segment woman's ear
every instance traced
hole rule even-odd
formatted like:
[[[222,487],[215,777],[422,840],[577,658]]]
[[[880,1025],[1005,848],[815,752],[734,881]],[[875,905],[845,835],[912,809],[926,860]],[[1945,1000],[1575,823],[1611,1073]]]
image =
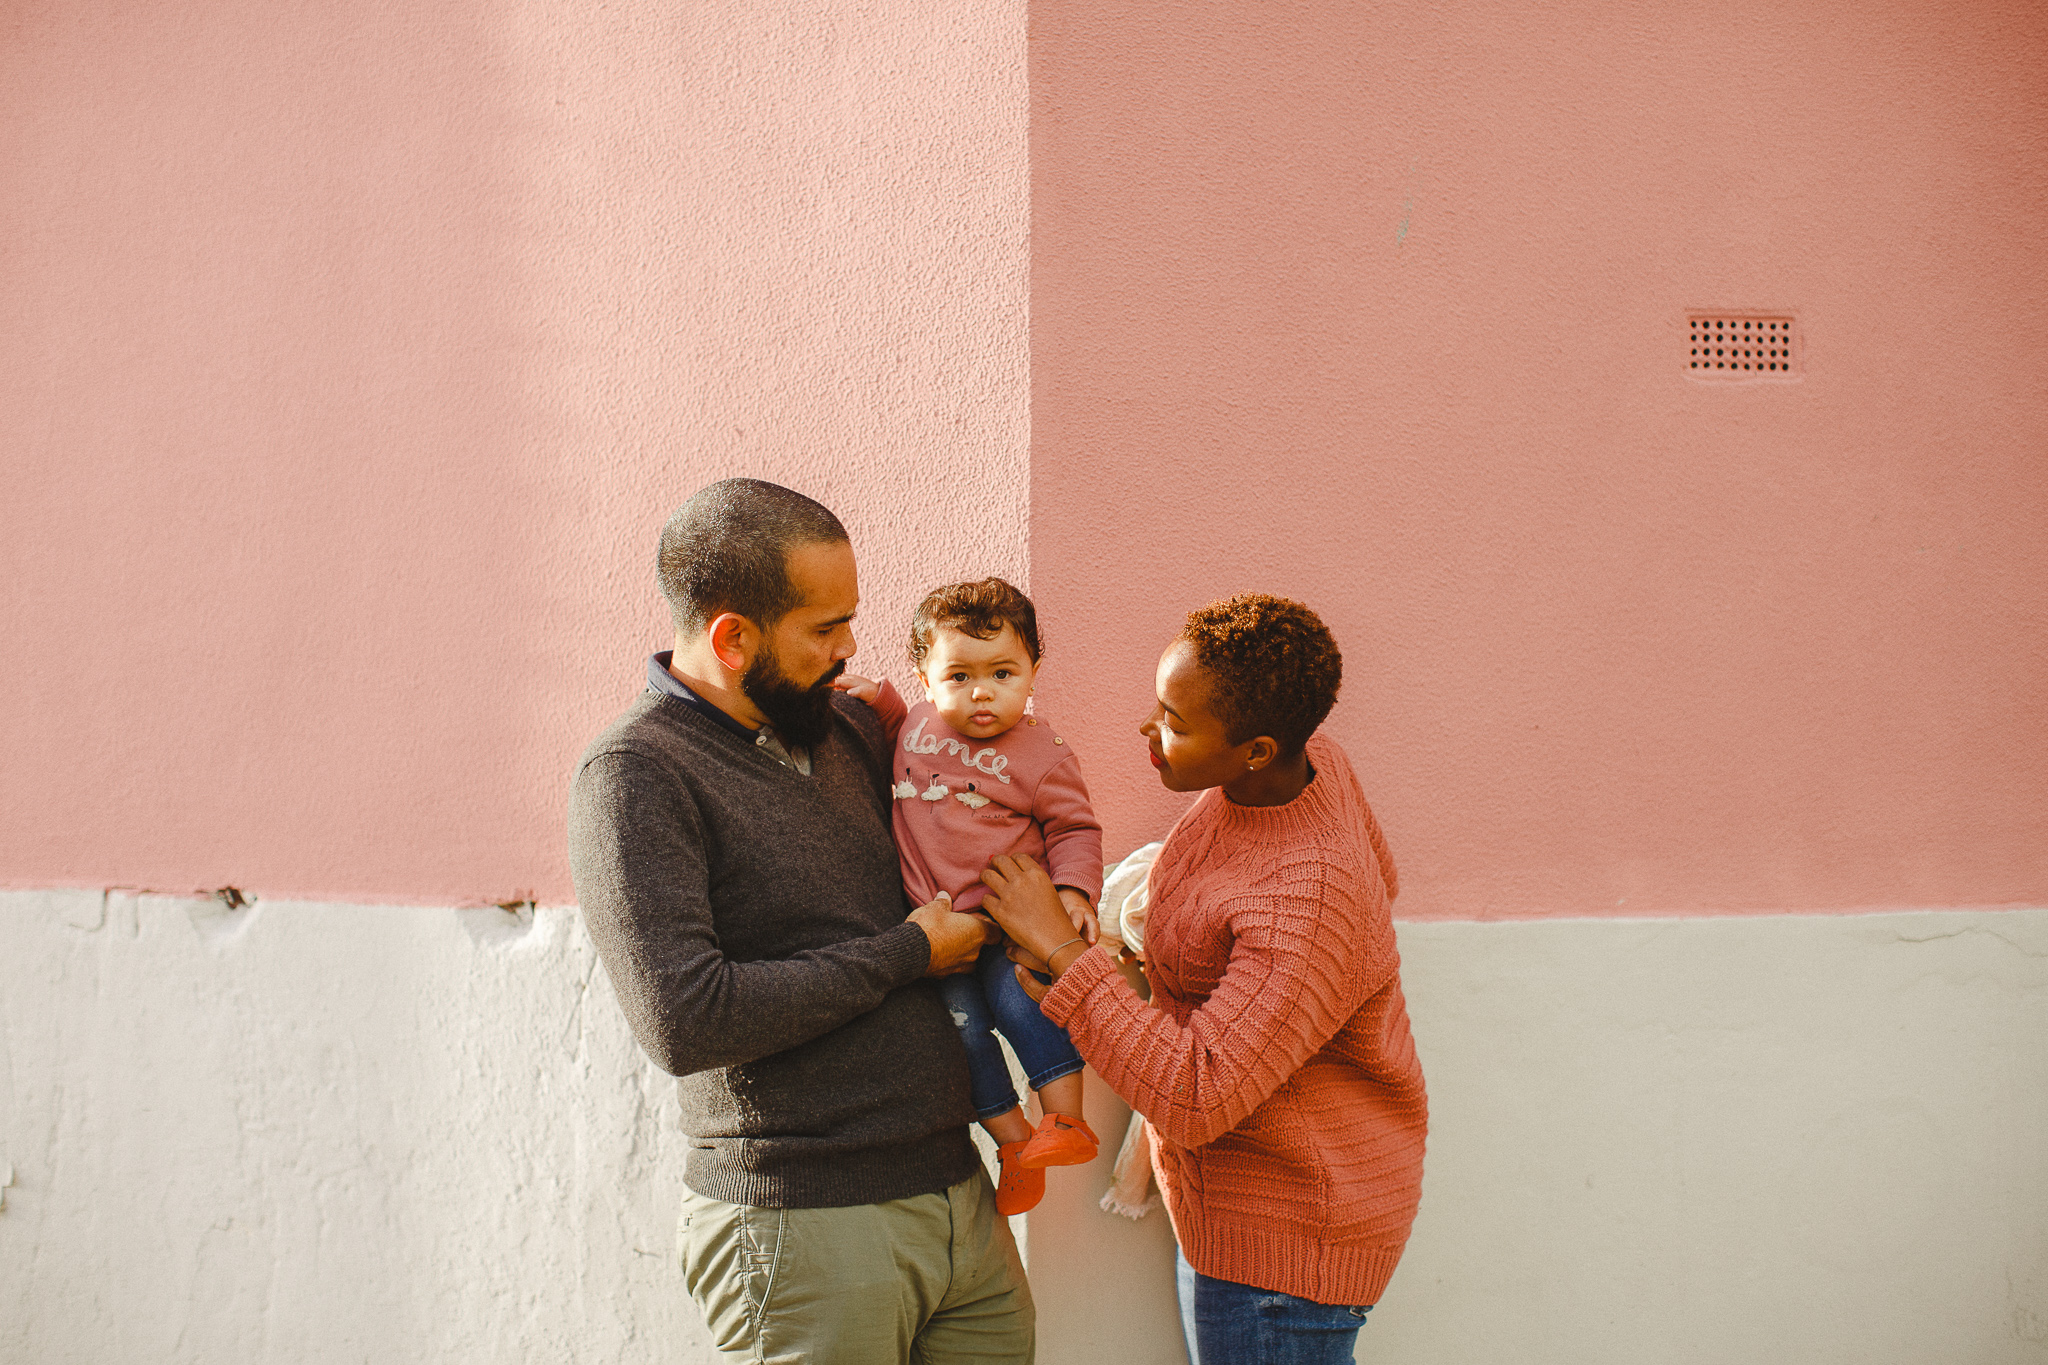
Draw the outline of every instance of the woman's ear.
[[[748,619],[734,612],[725,612],[714,618],[707,627],[706,634],[714,654],[722,666],[734,672],[744,673],[750,665],[758,639],[754,626]]]
[[[1247,743],[1246,750],[1247,771],[1256,771],[1269,765],[1277,755],[1279,751],[1278,745],[1270,736],[1260,736]]]

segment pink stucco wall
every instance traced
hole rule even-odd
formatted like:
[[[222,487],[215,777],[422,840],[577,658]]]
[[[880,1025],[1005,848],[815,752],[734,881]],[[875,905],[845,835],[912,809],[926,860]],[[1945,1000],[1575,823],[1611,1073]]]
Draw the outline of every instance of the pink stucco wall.
[[[571,765],[586,740],[640,687],[643,654],[665,643],[651,557],[661,520],[701,482],[732,473],[772,477],[823,497],[847,517],[863,555],[867,645],[891,656],[910,601],[936,575],[1025,570],[1026,110],[1021,6],[531,3],[117,6],[52,0],[12,11],[0,53],[0,442],[6,473],[0,686],[0,885],[120,885],[429,902],[569,898],[560,812]],[[908,508],[944,511],[947,534],[911,541],[899,533]]]
[[[2048,260],[2048,9],[1999,3],[1641,7],[1496,0],[1450,6],[1042,0],[1032,5],[1032,574],[1052,654],[1041,696],[1074,735],[1119,850],[1162,832],[1180,804],[1157,788],[1135,739],[1153,659],[1186,608],[1238,589],[1293,594],[1323,611],[1347,651],[1348,685],[1332,724],[1358,760],[1403,864],[1409,917],[1728,912],[2033,902],[2048,900]],[[1710,385],[1687,377],[1684,321],[1693,308],[1791,313],[1804,331],[1804,370],[1793,382]]]
[[[1349,651],[1352,679],[1333,725],[1359,756],[1410,874],[1404,914],[1654,913],[2013,903],[2048,898],[2048,384],[2044,39],[2039,11],[1985,3],[1635,11],[1600,5],[1033,4],[1028,176],[1023,5],[764,6],[206,5],[123,10],[56,0],[17,12],[0,47],[0,444],[7,484],[0,552],[0,885],[105,884],[419,901],[565,898],[560,795],[576,750],[628,694],[663,625],[647,565],[661,516],[705,478],[760,473],[825,496],[853,523],[867,576],[866,663],[889,660],[910,598],[933,579],[993,570],[1030,578],[1052,646],[1041,697],[1075,734],[1117,846],[1158,834],[1173,815],[1132,738],[1156,651],[1186,607],[1239,587],[1291,592],[1324,610]],[[1796,314],[1807,354],[1795,382],[1708,386],[1682,373],[1683,322],[1694,307]],[[912,541],[906,507],[947,528]]]

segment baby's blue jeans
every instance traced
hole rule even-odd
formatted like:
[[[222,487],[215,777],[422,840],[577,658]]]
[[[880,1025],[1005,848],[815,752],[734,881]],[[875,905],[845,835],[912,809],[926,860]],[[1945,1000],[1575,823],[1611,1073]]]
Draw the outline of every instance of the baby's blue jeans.
[[[1052,1081],[1080,1071],[1085,1065],[1064,1030],[1051,1023],[1018,983],[1002,944],[984,947],[972,971],[940,978],[942,994],[967,1050],[970,1065],[971,1093],[978,1120],[985,1120],[1007,1112],[1019,1103],[996,1033],[1010,1043],[1034,1091]]]

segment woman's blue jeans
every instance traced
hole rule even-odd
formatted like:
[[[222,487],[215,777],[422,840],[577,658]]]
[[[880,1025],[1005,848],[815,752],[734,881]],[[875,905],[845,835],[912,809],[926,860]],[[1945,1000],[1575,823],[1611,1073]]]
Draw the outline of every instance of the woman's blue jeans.
[[[1034,1091],[1085,1066],[1065,1031],[1050,1022],[1017,982],[1002,944],[984,947],[972,971],[940,978],[943,997],[966,1047],[970,1064],[971,1094],[978,1120],[986,1120],[1014,1109],[1019,1102],[995,1031],[1010,1043]]]
[[[1303,1298],[1209,1277],[1196,1272],[1177,1251],[1177,1287],[1191,1365],[1351,1365],[1357,1335],[1371,1306],[1320,1305]]]

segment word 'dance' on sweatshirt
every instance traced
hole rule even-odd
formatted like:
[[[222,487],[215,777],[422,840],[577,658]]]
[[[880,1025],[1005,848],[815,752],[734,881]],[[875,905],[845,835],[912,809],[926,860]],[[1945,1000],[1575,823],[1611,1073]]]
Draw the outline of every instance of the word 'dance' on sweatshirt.
[[[980,905],[986,890],[978,878],[994,856],[1028,855],[1046,866],[1055,884],[1080,890],[1095,902],[1102,888],[1102,835],[1072,750],[1049,722],[1030,714],[1006,733],[977,740],[950,727],[928,700],[909,707],[886,679],[873,706],[890,740],[894,828],[906,890],[913,903],[925,904],[943,890],[953,897],[953,909],[965,911]]]

